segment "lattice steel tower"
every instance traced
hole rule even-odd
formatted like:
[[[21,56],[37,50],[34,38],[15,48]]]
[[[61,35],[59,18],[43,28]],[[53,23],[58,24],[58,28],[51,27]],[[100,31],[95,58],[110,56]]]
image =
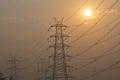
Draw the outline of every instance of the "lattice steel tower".
[[[68,80],[69,78],[68,73],[67,62],[66,58],[67,56],[65,52],[65,49],[68,47],[70,47],[64,43],[64,39],[66,39],[66,37],[70,37],[66,35],[63,33],[63,29],[64,31],[68,26],[62,24],[62,19],[61,21],[57,21],[57,23],[56,24],[51,26],[52,27],[56,28],[55,29],[55,34],[51,35],[50,37],[54,38],[54,40],[55,40],[53,45],[49,46],[54,48],[54,54],[52,56],[53,61],[52,68],[51,79],[54,80]]]
[[[40,59],[37,64],[38,69],[37,72],[37,80],[45,80],[46,76],[46,60],[44,58],[40,57]]]
[[[17,65],[18,59],[17,61],[16,56],[11,56],[11,59],[9,60],[10,64],[10,80],[18,80],[18,69]]]

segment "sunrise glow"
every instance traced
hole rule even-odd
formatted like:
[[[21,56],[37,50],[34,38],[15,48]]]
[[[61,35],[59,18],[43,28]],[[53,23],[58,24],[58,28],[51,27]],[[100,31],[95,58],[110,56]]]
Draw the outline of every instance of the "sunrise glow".
[[[90,9],[86,9],[85,11],[84,9],[84,14],[86,17],[90,17],[92,14],[92,10]]]

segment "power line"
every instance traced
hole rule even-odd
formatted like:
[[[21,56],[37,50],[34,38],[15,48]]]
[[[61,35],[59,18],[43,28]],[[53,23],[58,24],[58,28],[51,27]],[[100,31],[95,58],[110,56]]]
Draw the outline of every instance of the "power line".
[[[107,36],[116,28],[117,28],[120,23],[120,21],[112,28],[104,35],[92,45],[82,52],[77,54],[76,56],[78,56],[84,54],[91,49],[97,45],[100,44],[103,39]]]
[[[116,48],[120,45],[120,42],[118,43],[117,44],[113,46],[109,49],[102,54],[104,55],[101,55],[95,58],[86,64],[80,67],[81,68],[85,67],[92,64],[102,58],[109,55],[113,54],[114,52],[109,52]],[[120,50],[119,50],[115,51],[115,52],[119,52]]]
[[[107,28],[108,27],[119,19],[120,16],[118,17],[114,20],[107,24],[106,26],[99,29],[94,31],[94,32],[89,33],[83,37],[93,34],[91,33],[93,33],[97,32],[101,29]],[[120,33],[117,34],[106,39],[100,42],[101,43],[105,42],[114,38],[115,37],[119,36]],[[82,46],[76,46],[74,47],[73,45],[73,48],[87,48],[91,46],[80,47]]]
[[[72,58],[79,60],[93,60],[97,58],[102,56],[103,57],[111,55],[115,53],[118,53],[120,50],[116,50],[116,51],[105,54],[103,54],[99,56],[87,58],[85,58],[73,57]]]
[[[84,24],[84,23],[88,21],[86,20],[85,20],[80,24],[78,25],[67,34],[71,33],[77,29],[79,28],[77,27],[81,28],[79,27]],[[95,9],[95,10],[92,11],[96,12],[97,10],[98,9],[99,9],[104,2],[104,0],[102,0]]]
[[[89,70],[85,69],[73,68],[78,71],[82,71],[88,73],[89,72],[90,73],[94,73],[102,71],[104,69],[96,70]],[[110,68],[112,69],[108,71],[120,69],[120,66],[114,68]]]
[[[44,45],[42,45],[36,50],[34,52],[30,52],[28,56],[27,56],[23,59],[22,60],[26,61],[30,61],[28,60],[34,57],[32,54],[36,54],[40,49],[40,53],[41,51],[42,53],[46,50],[45,49],[41,49],[41,47],[44,47],[46,43],[45,41],[43,44]]]
[[[100,42],[102,42],[102,43],[112,39],[114,39],[114,37],[116,37],[120,36],[120,33],[119,33],[117,34],[116,34]]]
[[[76,42],[78,40],[82,37],[84,36],[91,30],[95,27],[96,27],[96,25],[108,14],[103,14],[101,18],[92,26],[86,31],[76,39],[70,42],[72,43]],[[118,2],[120,0],[116,0],[109,8],[104,11],[109,10],[110,11]]]
[[[102,0],[95,9],[95,11],[100,8],[102,4],[103,4],[105,0]]]
[[[105,30],[103,29],[107,28],[114,23],[120,19],[119,17],[120,17],[119,15],[115,20],[113,20],[103,27],[100,28],[96,30],[85,35],[85,36],[83,37],[88,36],[101,30]]]
[[[91,75],[81,79],[79,80],[87,80],[92,78],[98,75],[107,71],[111,70],[112,68],[113,67],[119,64],[120,62],[118,61],[116,61],[116,62],[107,67],[102,70],[95,73]]]
[[[69,20],[77,13],[78,13],[79,10],[80,12],[81,7],[79,8],[69,17],[63,22],[65,22]],[[86,3],[90,0],[86,0],[82,6],[88,4]]]
[[[31,56],[29,55],[34,53],[31,52],[33,52],[36,47],[37,49],[37,46],[41,43],[41,39],[45,39],[44,38],[47,33],[47,31],[44,36],[35,44],[32,48],[23,55],[19,57],[22,58],[27,56]],[[46,43],[46,41],[45,41],[40,45],[39,49],[43,49],[42,48]]]
[[[119,17],[120,17],[120,14],[119,16],[107,24],[105,27],[102,27],[97,30],[94,31],[87,34],[85,35],[87,36],[99,31],[104,29],[105,28],[109,27],[109,26],[120,19]],[[120,9],[120,8],[119,7],[119,9]],[[84,36],[83,35],[83,37],[84,37]]]

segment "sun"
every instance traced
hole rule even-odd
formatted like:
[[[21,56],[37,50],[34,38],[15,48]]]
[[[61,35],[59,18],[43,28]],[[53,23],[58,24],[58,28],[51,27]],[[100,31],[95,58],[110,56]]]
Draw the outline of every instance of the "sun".
[[[90,17],[92,14],[92,10],[90,9],[86,9],[84,10],[84,14],[86,17]]]

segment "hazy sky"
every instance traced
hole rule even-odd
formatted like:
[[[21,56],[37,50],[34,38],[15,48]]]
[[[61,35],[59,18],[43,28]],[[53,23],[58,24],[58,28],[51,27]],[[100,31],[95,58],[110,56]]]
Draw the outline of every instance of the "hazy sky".
[[[115,26],[120,20],[115,18],[120,18],[120,2],[116,2],[118,3],[112,7],[109,11],[105,9],[110,8],[110,6],[117,0],[89,0],[86,4],[84,3],[88,0],[0,0],[0,67],[1,71],[5,71],[5,75],[9,76],[9,69],[8,71],[9,65],[10,55],[15,54],[20,61],[19,63],[18,61],[19,68],[22,68],[18,72],[20,76],[25,77],[20,79],[23,80],[27,79],[32,80],[37,78],[36,73],[37,69],[36,64],[39,60],[39,56],[46,57],[52,54],[54,52],[50,49],[48,52],[47,49],[49,45],[54,43],[54,39],[47,41],[47,40],[50,35],[54,33],[54,29],[51,29],[51,31],[47,31],[51,24],[52,25],[56,23],[54,21],[54,17],[61,20],[64,16],[65,20],[71,16],[73,16],[67,21],[63,23],[67,25],[72,27],[67,28],[66,32],[65,33],[70,35],[72,37],[65,42],[69,44],[72,46],[66,53],[73,56],[85,50],[91,45],[95,43],[95,42],[103,37],[103,42],[92,48],[85,54],[84,54],[80,56],[79,54],[78,58],[87,58],[87,60],[77,59],[72,59],[70,65],[74,66],[75,68],[79,68],[79,70],[81,69],[80,66],[87,64],[87,63],[92,60],[88,58],[91,58],[105,54],[107,50],[118,44],[120,37],[119,35],[120,31],[120,26]],[[116,52],[113,51],[119,50],[120,46],[118,46],[111,50],[114,54],[108,55],[104,57],[101,58],[94,63],[88,66],[84,67],[84,70],[79,71],[78,70],[73,70],[74,76],[78,79],[83,78],[88,79],[85,77],[87,77],[95,73],[100,70],[106,69],[106,68],[120,60],[120,51]],[[113,67],[104,72],[99,74],[99,75],[91,77],[91,78],[87,80],[119,80],[120,78],[119,73],[120,75],[120,68],[116,68],[120,66],[119,64]],[[89,8],[93,10],[94,10],[93,14],[91,18],[87,18],[83,16],[83,12],[85,8]],[[85,37],[79,39],[72,43],[70,42],[78,38],[82,34],[87,31],[92,25],[97,24],[94,28],[89,31]],[[101,21],[98,23],[97,22],[102,18],[100,17],[104,16]],[[77,25],[83,23],[81,26],[77,26]],[[105,1],[102,4],[101,1]],[[91,35],[88,34],[91,33]],[[100,5],[99,7],[97,6]],[[107,24],[112,24],[110,25]]]

